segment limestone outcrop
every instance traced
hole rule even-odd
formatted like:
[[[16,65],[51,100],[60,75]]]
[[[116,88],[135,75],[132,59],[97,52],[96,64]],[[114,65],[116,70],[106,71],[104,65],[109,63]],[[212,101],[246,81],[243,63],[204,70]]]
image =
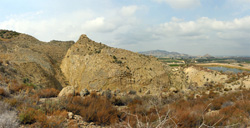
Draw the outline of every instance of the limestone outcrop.
[[[142,92],[147,92],[145,91],[150,90],[151,94],[158,91],[163,88],[167,87],[169,84],[169,67],[159,61],[155,57],[147,56],[136,53],[122,49],[115,48],[109,47],[103,44],[95,42],[89,39],[86,35],[82,35],[76,43],[71,46],[61,63],[61,69],[63,73],[68,81],[70,86],[73,86],[79,91],[86,88],[89,89],[93,89],[97,90],[102,89],[106,90],[107,89],[115,90],[118,89],[122,91],[134,90]]]

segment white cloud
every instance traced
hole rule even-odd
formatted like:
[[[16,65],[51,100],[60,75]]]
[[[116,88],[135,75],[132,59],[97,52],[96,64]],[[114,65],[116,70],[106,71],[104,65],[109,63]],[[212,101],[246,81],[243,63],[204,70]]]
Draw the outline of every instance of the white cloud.
[[[175,18],[169,22],[164,23],[159,25],[155,27],[150,28],[150,32],[155,34],[159,38],[160,42],[161,42],[167,46],[166,48],[170,48],[175,49],[176,52],[181,50],[186,51],[190,53],[197,54],[199,49],[203,49],[205,53],[214,52],[211,54],[225,54],[229,54],[233,49],[237,49],[237,50],[246,52],[250,53],[247,49],[250,49],[250,15],[245,17],[236,19],[229,21],[222,21],[205,17],[203,17],[193,21],[180,21]],[[172,43],[177,44],[182,47],[177,48],[176,46],[171,47]],[[194,47],[189,52],[187,47]],[[235,45],[236,43],[238,47],[231,47]],[[216,50],[216,53],[211,50]],[[198,50],[193,50],[193,49],[197,49]]]
[[[160,33],[166,36],[167,35],[198,35],[205,34],[209,35],[213,33],[223,32],[224,33],[231,33],[237,31],[241,31],[239,32],[250,34],[250,16],[249,16],[238,19],[235,19],[231,21],[221,21],[214,19],[212,19],[205,17],[200,18],[195,21],[184,21],[180,22],[179,20],[172,20],[172,21],[161,24],[157,27],[153,29],[158,33]],[[250,39],[250,35],[248,38]]]
[[[46,11],[31,12],[23,14],[17,15],[12,15],[2,22],[0,20],[0,29],[7,29],[14,30],[20,32],[29,34],[41,40],[45,41],[49,41],[53,39],[62,40],[77,40],[81,34],[86,34],[91,37],[92,37],[97,41],[107,41],[106,43],[113,42],[114,36],[121,33],[125,33],[129,31],[134,25],[138,23],[137,19],[135,15],[136,11],[137,11],[138,7],[134,5],[130,6],[125,6],[118,8],[113,8],[101,13],[97,13],[90,10],[79,10],[72,12],[61,13],[55,17],[47,17]]]
[[[168,4],[173,8],[178,9],[184,9],[193,8],[199,6],[200,6],[201,2],[200,4],[200,0],[156,0],[154,1],[160,2],[164,2]]]
[[[172,16],[171,21],[175,22],[179,22],[184,20],[183,19],[175,18],[177,17],[173,17]]]
[[[93,32],[108,32],[112,31],[116,28],[115,24],[110,23],[106,21],[104,17],[98,17],[92,20],[89,20],[83,23],[81,27],[82,27],[83,30],[86,30],[90,32],[92,31]]]
[[[132,15],[137,11],[138,7],[136,5],[132,5],[130,6],[126,6],[122,7],[121,11],[122,15],[127,16],[131,16]]]

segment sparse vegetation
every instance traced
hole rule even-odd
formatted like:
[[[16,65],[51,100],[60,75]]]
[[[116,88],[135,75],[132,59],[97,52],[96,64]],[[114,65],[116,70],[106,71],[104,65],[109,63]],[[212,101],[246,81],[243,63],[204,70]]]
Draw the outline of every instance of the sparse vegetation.
[[[122,64],[122,61],[117,59],[117,57],[115,56],[113,56],[114,61],[113,62],[113,63]]]
[[[18,33],[14,31],[4,30],[0,30],[0,38],[7,39],[12,39],[10,38],[15,37],[19,35],[21,33]]]
[[[114,108],[109,100],[107,100],[107,98],[100,96],[95,95],[97,94],[91,94],[88,98],[87,96],[84,100],[83,98],[78,96],[72,97],[72,101],[67,104],[66,108],[67,110],[72,112],[75,114],[81,115],[85,121],[90,122],[95,122],[96,124],[103,125],[108,125],[116,123],[118,120],[118,111]]]

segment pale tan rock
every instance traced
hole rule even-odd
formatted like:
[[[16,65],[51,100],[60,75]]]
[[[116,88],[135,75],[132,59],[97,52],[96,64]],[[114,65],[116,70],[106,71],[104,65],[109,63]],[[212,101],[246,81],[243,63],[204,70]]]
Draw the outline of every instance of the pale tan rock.
[[[68,87],[64,87],[60,92],[58,95],[58,97],[66,96],[73,95],[75,94],[75,90],[73,86],[66,86]]]
[[[108,90],[106,89],[114,90],[118,89],[122,91],[128,91],[131,89],[138,91],[143,86],[150,88],[157,88],[163,86],[169,86],[169,76],[170,70],[168,66],[157,60],[157,58],[143,55],[122,49],[115,48],[109,47],[103,44],[95,42],[89,39],[86,35],[82,35],[79,39],[68,51],[63,60],[61,65],[61,69],[64,74],[70,85],[77,87],[77,90],[81,90],[85,88],[98,90],[101,89]]]
[[[68,117],[69,119],[73,119],[73,115],[74,116],[72,112],[68,112]]]
[[[74,119],[80,121],[78,120],[82,120],[82,117],[79,115],[74,115]]]
[[[217,110],[212,110],[214,111],[210,111],[205,114],[205,117],[214,116],[219,114],[219,111]]]

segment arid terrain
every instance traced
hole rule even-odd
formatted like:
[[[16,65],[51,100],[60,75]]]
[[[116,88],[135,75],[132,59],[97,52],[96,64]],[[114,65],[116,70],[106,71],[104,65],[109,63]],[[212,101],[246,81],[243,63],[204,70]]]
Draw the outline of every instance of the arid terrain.
[[[155,57],[141,54],[122,49],[110,47],[104,44],[96,42],[88,38],[87,35],[80,35],[78,42],[70,41],[57,41],[43,42],[29,35],[7,30],[0,30],[0,127],[7,128],[25,127],[60,128],[64,127],[73,128],[83,127],[96,128],[106,127],[137,128],[147,128],[198,127],[202,128],[211,127],[221,127],[244,128],[250,126],[250,73],[248,72],[250,68],[248,63],[189,63],[185,60],[181,61],[181,65],[176,65],[172,66]],[[246,70],[238,73],[216,71],[206,68],[206,66],[222,66]]]

